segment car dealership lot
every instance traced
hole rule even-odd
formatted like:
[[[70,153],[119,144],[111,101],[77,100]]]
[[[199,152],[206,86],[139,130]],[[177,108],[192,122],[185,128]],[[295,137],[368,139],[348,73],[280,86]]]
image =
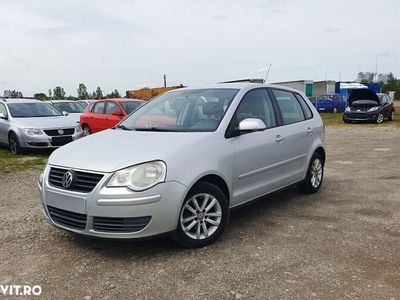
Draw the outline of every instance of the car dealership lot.
[[[185,250],[168,240],[141,242],[121,242],[89,239],[62,232],[50,226],[42,216],[36,185],[39,170],[0,174],[0,284],[41,284],[43,298],[132,298],[136,296],[143,298],[286,298],[363,298],[396,299],[400,293],[400,129],[397,124],[336,126],[327,128],[327,162],[324,183],[320,192],[310,196],[300,194],[295,188],[269,197],[233,212],[228,229],[219,242],[210,247],[194,250]]]

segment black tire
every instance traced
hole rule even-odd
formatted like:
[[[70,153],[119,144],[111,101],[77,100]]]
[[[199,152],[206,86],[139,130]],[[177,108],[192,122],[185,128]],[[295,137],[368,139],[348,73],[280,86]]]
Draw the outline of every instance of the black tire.
[[[348,123],[347,124],[351,123],[351,121],[347,120],[343,114],[343,118],[342,118],[344,123]]]
[[[84,136],[86,136],[91,135],[91,131],[88,125],[86,125],[86,124],[82,126],[83,137]]]
[[[228,201],[224,193],[219,188],[212,184],[205,182],[199,182],[190,190],[186,197],[180,210],[177,228],[173,235],[174,241],[183,247],[188,248],[197,248],[206,246],[214,243],[219,239],[228,223],[229,217]],[[203,237],[200,239],[190,237],[189,234],[185,233],[182,227],[181,218],[184,218],[184,213],[189,211],[185,208],[186,204],[189,204],[191,208],[194,208],[191,203],[193,196],[199,196],[199,194],[209,194],[217,200],[220,206],[221,216],[219,220],[219,224],[211,235],[207,237]],[[195,231],[198,225],[202,230],[203,222],[205,226],[210,226],[208,230],[215,227],[205,221],[199,221],[198,217],[196,219],[192,220],[187,223],[196,221],[195,225],[192,227]],[[202,219],[202,220],[207,218],[206,212]],[[197,217],[199,215],[196,209]],[[209,213],[213,213],[211,209]],[[210,221],[213,221],[219,218],[217,218]]]
[[[338,111],[337,107],[334,107],[333,109],[333,113],[336,113],[334,114],[338,113]]]
[[[388,119],[389,121],[393,121],[394,119],[395,113],[396,112],[392,111],[389,116]]]
[[[24,153],[23,152],[23,148],[20,147],[20,144],[18,138],[14,132],[10,132],[8,140],[10,149],[12,153],[16,155]]]
[[[318,192],[321,186],[323,181],[324,171],[324,162],[321,156],[321,155],[316,152],[315,152],[312,157],[308,168],[306,178],[301,182],[298,185],[299,190],[303,193],[308,194],[312,194]],[[312,175],[313,169],[313,165],[316,160],[318,160],[321,164],[322,169],[321,170],[321,178],[318,185],[317,186],[313,185],[312,181],[313,173]]]

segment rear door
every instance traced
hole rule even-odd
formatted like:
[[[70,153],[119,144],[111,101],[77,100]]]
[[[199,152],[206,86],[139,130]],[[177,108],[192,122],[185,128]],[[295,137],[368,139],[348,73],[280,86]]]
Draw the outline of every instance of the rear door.
[[[112,115],[113,112],[121,112],[122,115],[123,113],[120,107],[115,102],[111,101],[107,101],[106,103],[105,112],[105,122],[107,130],[109,128],[115,127],[124,117],[124,115],[116,116],[117,115]]]
[[[104,101],[100,101],[95,103],[91,111],[88,122],[90,128],[93,134],[94,133],[103,130],[105,127],[105,116],[104,112],[105,108],[105,103]]]
[[[282,144],[283,148],[280,154],[281,160],[281,182],[282,186],[286,186],[302,180],[304,175],[304,171],[307,166],[307,158],[308,152],[313,142],[313,136],[312,113],[304,99],[299,95],[287,90],[272,88],[271,92],[277,104],[281,118],[280,134],[282,139]]]

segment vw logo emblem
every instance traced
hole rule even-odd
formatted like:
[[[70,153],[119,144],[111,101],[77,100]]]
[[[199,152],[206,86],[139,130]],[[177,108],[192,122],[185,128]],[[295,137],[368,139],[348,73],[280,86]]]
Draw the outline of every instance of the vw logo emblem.
[[[63,129],[59,129],[58,132],[61,136],[62,135],[64,134],[64,130]]]
[[[62,183],[63,187],[67,189],[68,188],[70,187],[73,182],[74,177],[72,172],[71,171],[67,171],[63,176],[62,179]]]

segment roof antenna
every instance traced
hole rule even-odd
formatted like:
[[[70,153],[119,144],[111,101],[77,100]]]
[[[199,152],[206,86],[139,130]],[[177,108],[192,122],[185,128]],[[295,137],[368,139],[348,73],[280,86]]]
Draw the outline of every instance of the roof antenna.
[[[266,83],[267,81],[268,75],[269,75],[272,64],[272,62],[269,66],[264,80],[263,83]]]

